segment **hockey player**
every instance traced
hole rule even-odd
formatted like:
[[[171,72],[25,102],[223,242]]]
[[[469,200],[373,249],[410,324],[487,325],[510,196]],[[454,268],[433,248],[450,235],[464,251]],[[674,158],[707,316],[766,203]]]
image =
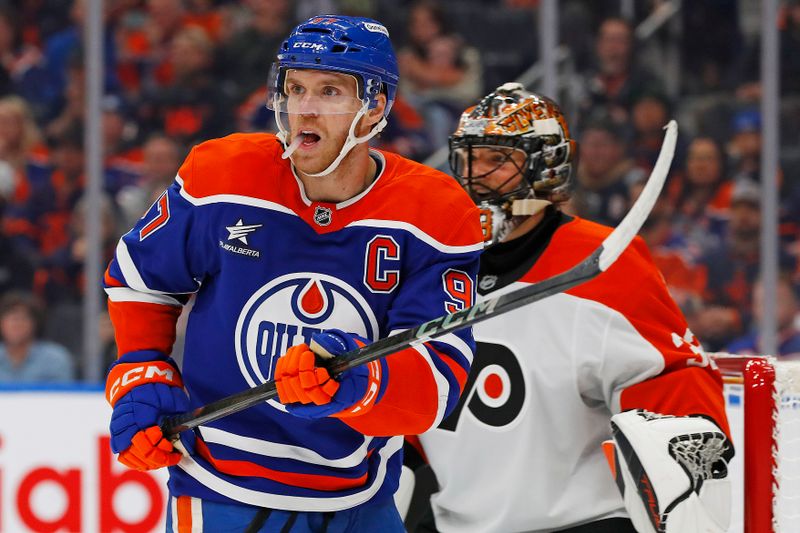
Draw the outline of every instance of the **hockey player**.
[[[112,406],[111,445],[122,463],[139,470],[170,467],[168,529],[183,531],[402,531],[402,522],[391,498],[398,485],[403,435],[433,428],[455,407],[475,350],[470,330],[461,331],[346,372],[333,381],[316,356],[329,357],[472,304],[482,238],[477,209],[453,178],[395,155],[368,149],[366,141],[383,129],[399,82],[395,57],[385,27],[370,19],[325,15],[298,24],[281,47],[274,66],[269,101],[280,129],[279,134],[237,134],[196,145],[180,168],[174,183],[120,241],[104,279],[120,356],[108,373],[107,397]],[[181,434],[175,443],[164,438],[157,424],[164,416],[183,412],[271,379],[277,383],[280,401],[273,400]],[[181,369],[169,356],[181,307],[193,293],[196,298],[189,318]]]
[[[584,284],[474,327],[477,350],[465,391],[454,413],[419,439],[440,487],[431,499],[437,529],[446,532],[630,532],[719,532],[726,530],[729,517],[729,490],[725,466],[732,454],[719,374],[687,327],[641,239],[637,238],[609,270]],[[587,257],[612,229],[563,214],[558,205],[569,198],[571,167],[576,148],[557,104],[514,83],[505,84],[465,111],[450,142],[452,170],[481,209],[487,246],[480,262],[478,296],[494,297],[560,273]],[[616,485],[600,443],[613,437],[618,456],[611,455],[618,477]]]

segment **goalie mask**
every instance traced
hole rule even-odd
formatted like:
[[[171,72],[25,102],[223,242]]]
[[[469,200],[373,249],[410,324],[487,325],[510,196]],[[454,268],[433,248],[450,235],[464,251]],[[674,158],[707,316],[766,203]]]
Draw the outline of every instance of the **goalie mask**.
[[[489,245],[500,241],[524,219],[538,212],[550,203],[557,204],[568,200],[570,196],[572,161],[577,145],[569,136],[568,126],[557,104],[548,98],[528,91],[520,83],[505,83],[462,114],[457,130],[450,138],[450,166],[455,176],[481,209],[485,243]]]
[[[355,145],[368,141],[387,125],[387,117],[394,101],[399,77],[396,58],[386,28],[376,21],[367,18],[336,15],[322,15],[310,19],[298,25],[282,45],[270,73],[268,88],[267,107],[273,110],[279,132],[278,137],[285,147],[284,158],[289,158],[298,145],[297,139],[289,139],[288,115],[308,113],[354,115],[346,140],[337,158],[324,170],[313,176],[324,176],[336,169],[339,164]],[[315,101],[299,105],[290,98],[285,84],[287,71],[308,69],[336,72],[354,77],[358,90],[358,97],[319,98]],[[375,108],[380,93],[386,94],[386,105],[381,119],[368,134],[359,137],[355,135],[356,125],[369,109]]]

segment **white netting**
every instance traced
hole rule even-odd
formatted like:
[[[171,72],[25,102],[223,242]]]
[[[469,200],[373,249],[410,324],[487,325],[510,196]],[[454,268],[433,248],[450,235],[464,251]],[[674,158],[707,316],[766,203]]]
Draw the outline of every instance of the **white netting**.
[[[692,477],[695,486],[699,485],[700,481],[718,478],[722,475],[727,474],[727,464],[723,458],[729,447],[727,439],[722,433],[711,432],[680,435],[670,441],[670,453],[685,467]]]
[[[778,405],[776,430],[777,446],[776,454],[777,464],[776,486],[774,505],[774,520],[776,532],[800,532],[800,362],[777,362],[775,366],[776,376],[775,399]]]

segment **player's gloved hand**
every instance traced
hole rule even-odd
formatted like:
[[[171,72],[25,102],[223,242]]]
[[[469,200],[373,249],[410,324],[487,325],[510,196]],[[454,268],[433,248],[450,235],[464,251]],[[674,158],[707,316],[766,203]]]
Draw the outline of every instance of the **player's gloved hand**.
[[[138,470],[149,470],[177,464],[182,456],[162,434],[158,424],[163,417],[188,411],[188,397],[184,391],[181,376],[173,360],[153,350],[124,354],[110,368],[106,385],[106,397],[113,409],[110,426],[112,452],[120,454],[117,459],[128,467]],[[193,433],[187,432],[183,441],[188,450],[192,448]]]
[[[346,371],[333,380],[326,368],[318,364],[317,355],[321,360],[330,359],[369,343],[366,339],[336,329],[332,329],[312,335],[310,347],[304,344],[291,347],[277,362],[275,372],[275,381],[280,401],[286,405],[287,411],[296,416],[304,418],[321,418],[331,416],[341,417],[356,416],[366,413],[379,399],[382,391],[381,384],[386,372],[386,365],[381,361],[374,361]]]
[[[719,533],[727,531],[730,519],[730,485],[727,475],[727,465],[735,453],[732,445],[722,430],[710,420],[699,416],[664,416],[641,410],[631,410],[616,415],[611,418],[613,440],[604,443],[611,467],[623,496],[626,509],[637,531],[644,533]]]

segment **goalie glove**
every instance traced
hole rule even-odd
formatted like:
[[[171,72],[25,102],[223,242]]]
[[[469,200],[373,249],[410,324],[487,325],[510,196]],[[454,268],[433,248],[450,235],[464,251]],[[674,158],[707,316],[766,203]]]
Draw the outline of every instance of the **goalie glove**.
[[[721,429],[710,420],[699,416],[676,417],[659,415],[643,410],[633,410],[614,415],[611,419],[613,441],[604,442],[606,455],[623,497],[625,507],[637,531],[643,533],[721,533],[727,531],[730,519],[730,484],[727,478],[727,466],[734,454],[733,446]]]

